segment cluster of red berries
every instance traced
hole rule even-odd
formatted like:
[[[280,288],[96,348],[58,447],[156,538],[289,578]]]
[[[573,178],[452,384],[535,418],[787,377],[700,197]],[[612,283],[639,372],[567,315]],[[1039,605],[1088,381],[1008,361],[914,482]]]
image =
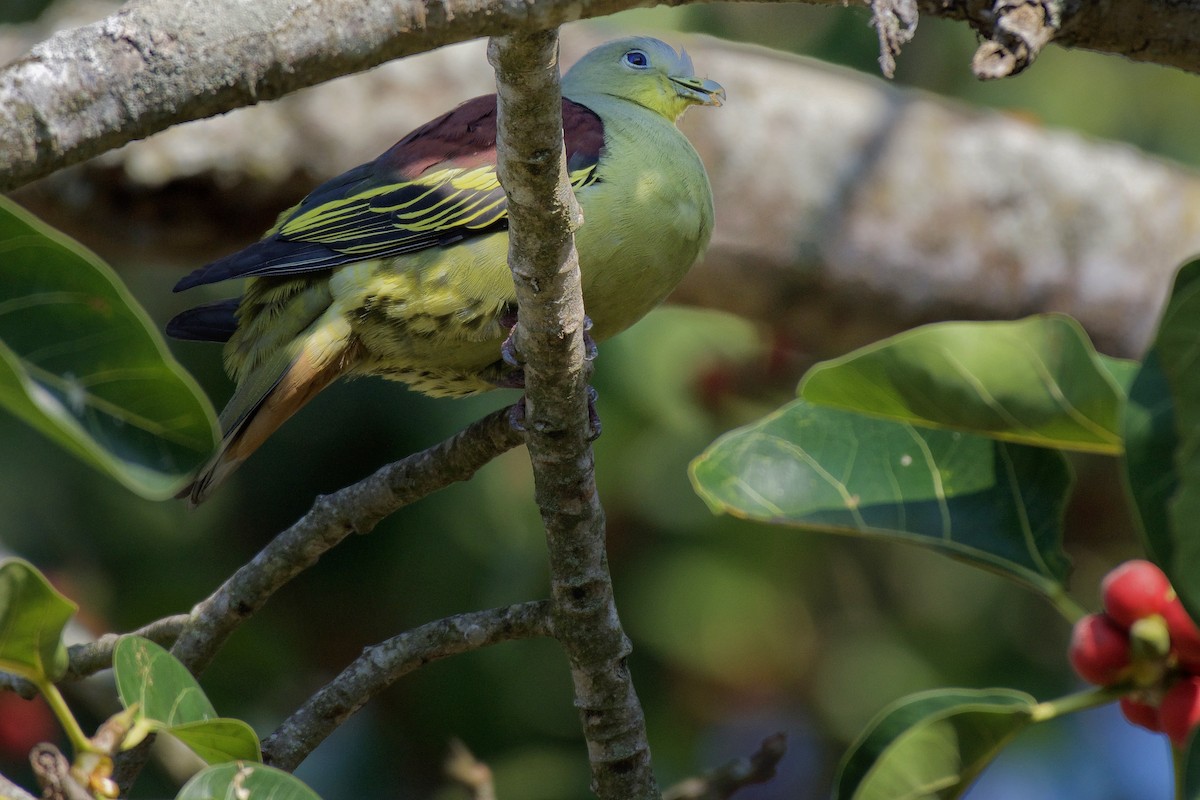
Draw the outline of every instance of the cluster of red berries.
[[[1103,687],[1128,682],[1131,692],[1120,699],[1120,706],[1128,721],[1152,731],[1166,733],[1176,746],[1183,746],[1191,730],[1200,724],[1200,630],[1188,615],[1164,573],[1151,562],[1138,560],[1121,564],[1104,578],[1102,585],[1104,612],[1083,617],[1074,627],[1069,653],[1072,666],[1084,680]]]

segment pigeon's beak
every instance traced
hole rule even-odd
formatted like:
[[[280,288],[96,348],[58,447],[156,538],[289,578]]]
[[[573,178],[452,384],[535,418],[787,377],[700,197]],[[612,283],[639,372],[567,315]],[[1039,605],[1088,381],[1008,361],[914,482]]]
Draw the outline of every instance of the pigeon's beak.
[[[721,106],[726,98],[726,93],[723,87],[714,81],[695,77],[672,77],[670,79],[679,96],[692,103],[709,106]]]

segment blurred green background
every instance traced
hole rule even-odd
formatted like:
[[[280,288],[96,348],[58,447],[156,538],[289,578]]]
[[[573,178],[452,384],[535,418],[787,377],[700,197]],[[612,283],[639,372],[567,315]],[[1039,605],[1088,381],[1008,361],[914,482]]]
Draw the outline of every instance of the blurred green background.
[[[648,719],[656,767],[664,786],[753,750],[766,734],[787,730],[791,748],[776,782],[739,793],[746,800],[826,798],[837,758],[862,727],[884,704],[909,692],[943,685],[1016,687],[1046,699],[1078,688],[1063,657],[1070,630],[1049,605],[1001,579],[918,550],[714,518],[689,488],[686,464],[717,436],[789,399],[806,360],[802,345],[776,343],[768,331],[717,313],[666,307],[603,348],[595,376],[605,433],[596,445],[598,479],[608,517],[612,567],[621,615],[635,646],[631,667]],[[363,380],[328,390],[270,441],[207,506],[188,514],[181,504],[144,502],[87,468],[8,416],[0,419],[0,545],[36,562],[82,605],[81,620],[96,632],[132,629],[160,616],[187,610],[310,506],[313,496],[346,485],[394,459],[438,441],[515,396],[509,392],[465,401],[433,401],[383,381]],[[523,448],[486,467],[474,478],[400,512],[367,536],[349,539],[280,594],[234,637],[202,680],[220,713],[245,718],[264,734],[368,645],[443,615],[545,596],[544,546]],[[465,797],[439,774],[448,739],[458,737],[495,770],[501,800],[572,800],[587,797],[588,772],[564,658],[552,642],[512,643],[427,666],[377,699],[315,753],[298,773],[328,800]],[[1123,142],[1191,165],[1200,161],[1200,82],[1194,76],[1080,51],[1048,50],[1026,74],[998,83],[978,83],[968,69],[977,38],[965,26],[922,18],[917,38],[900,56],[896,82]],[[1156,800],[1171,795],[1166,742],[1129,726],[1110,708],[1035,730],[1018,742],[971,793],[971,798],[1067,798]],[[693,31],[795,51],[876,74],[877,40],[863,9],[777,5],[712,5],[623,13],[595,24],[638,31]],[[1067,538],[1078,599],[1095,607],[1099,577],[1114,563],[1137,554],[1113,461],[1077,459],[1080,490],[1069,514]],[[170,288],[195,262],[164,263],[126,256],[114,265],[160,324],[171,315]],[[216,347],[178,343],[174,350],[221,406],[229,391]],[[39,0],[5,0],[0,22],[28,20],[39,12]],[[157,768],[138,785],[134,797],[160,797],[174,790]],[[96,718],[107,710],[103,687],[76,690],[76,701]],[[0,772],[23,775],[5,751]],[[213,242],[213,256],[232,244]]]

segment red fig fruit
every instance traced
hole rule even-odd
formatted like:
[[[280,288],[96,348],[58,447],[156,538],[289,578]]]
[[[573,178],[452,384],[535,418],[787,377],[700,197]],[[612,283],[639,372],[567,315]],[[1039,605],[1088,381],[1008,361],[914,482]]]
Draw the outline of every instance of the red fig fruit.
[[[1169,688],[1160,704],[1159,715],[1162,731],[1166,733],[1176,747],[1182,747],[1186,742],[1191,731],[1200,721],[1200,677],[1185,675]]]
[[[1118,682],[1130,665],[1130,648],[1127,634],[1113,623],[1105,614],[1091,614],[1080,619],[1074,627],[1069,648],[1069,660],[1075,670],[1084,680],[1096,685],[1105,686]]]
[[[1161,614],[1166,605],[1175,599],[1175,594],[1168,579],[1159,567],[1146,560],[1133,560],[1121,564],[1106,575],[1101,584],[1104,607],[1109,616],[1121,627],[1128,628],[1141,618],[1155,614]]]

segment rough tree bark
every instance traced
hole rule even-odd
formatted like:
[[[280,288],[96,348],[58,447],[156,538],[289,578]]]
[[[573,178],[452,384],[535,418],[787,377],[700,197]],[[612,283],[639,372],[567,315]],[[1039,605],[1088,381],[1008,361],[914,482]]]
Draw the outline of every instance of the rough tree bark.
[[[536,500],[545,526],[550,567],[553,630],[569,662],[592,773],[591,789],[602,800],[654,800],[661,796],[652,770],[644,717],[626,663],[631,647],[618,618],[606,553],[605,519],[596,488],[589,416],[584,312],[578,256],[573,235],[583,218],[569,184],[563,140],[558,60],[558,30],[493,37],[487,53],[495,71],[498,101],[497,144],[498,174],[508,196],[509,256],[518,302],[518,323],[514,333],[515,346],[524,359],[526,397],[523,423],[534,476]]]
[[[516,30],[543,28],[626,9],[661,4],[648,0],[588,0],[572,4],[554,0],[444,0],[434,3],[411,0],[257,0],[133,0],[103,21],[58,33],[0,71],[0,189],[6,190],[174,124],[271,99],[323,81],[447,44]],[[1200,1],[1134,0],[1118,3],[1047,0],[981,2],[977,0],[925,1],[918,4],[923,14],[965,20],[1002,51],[1002,68],[991,57],[981,74],[1008,75],[1027,65],[1050,40],[1200,72]],[[885,46],[898,46],[915,26],[911,4],[876,0],[873,5]],[[905,6],[897,34],[885,32],[898,6]],[[1006,20],[1027,18],[1033,8],[1034,30]],[[687,0],[666,0],[665,5],[679,5]]]

